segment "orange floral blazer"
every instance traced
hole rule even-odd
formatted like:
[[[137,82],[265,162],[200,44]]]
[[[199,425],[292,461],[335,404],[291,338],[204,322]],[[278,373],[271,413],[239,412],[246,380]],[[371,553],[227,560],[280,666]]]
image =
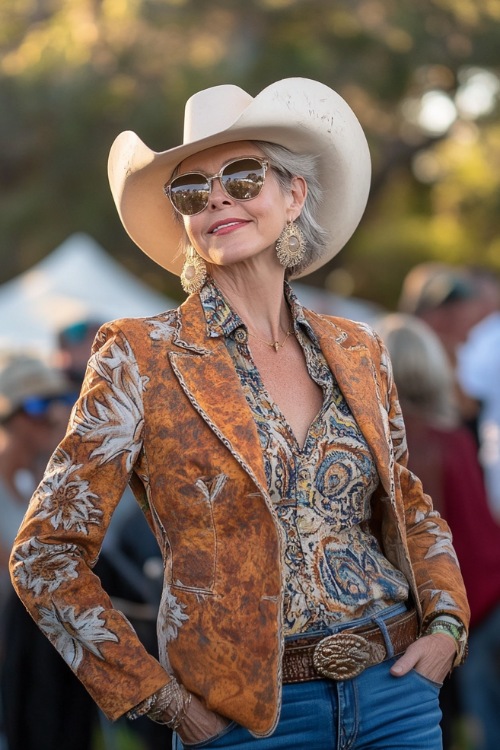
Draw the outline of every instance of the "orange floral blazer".
[[[278,721],[281,694],[282,622],[282,535],[268,492],[256,427],[222,337],[209,338],[198,294],[191,296],[179,308],[151,318],[118,320],[103,326],[96,339],[79,400],[73,410],[66,435],[54,453],[22,524],[10,559],[13,585],[36,621],[109,718],[116,719],[165,684],[172,673],[211,708],[249,728],[256,735],[270,734]],[[376,334],[364,324],[305,312],[324,354],[367,441],[379,471],[380,485],[372,500],[372,527],[388,559],[407,577],[422,626],[439,613],[450,613],[468,625],[469,609],[448,526],[434,510],[418,479],[407,470],[405,432],[387,354]],[[158,619],[159,661],[146,652],[123,613],[116,611],[93,571],[110,517],[129,481],[161,548],[164,561],[164,584]]]

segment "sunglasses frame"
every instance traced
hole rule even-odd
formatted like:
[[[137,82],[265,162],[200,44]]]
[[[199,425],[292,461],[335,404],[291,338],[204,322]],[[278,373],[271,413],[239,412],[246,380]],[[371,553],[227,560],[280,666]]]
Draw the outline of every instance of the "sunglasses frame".
[[[254,200],[261,193],[270,164],[268,159],[253,155],[251,156],[243,156],[231,159],[223,164],[219,171],[215,174],[209,175],[199,170],[195,170],[180,174],[178,174],[171,178],[169,182],[164,185],[164,191],[175,211],[182,216],[194,216],[200,214],[207,208],[212,190],[213,181],[218,178],[223,191],[231,200],[244,201]],[[231,195],[226,189],[223,181],[221,178],[225,169],[232,164],[248,160],[253,160],[257,162],[263,170],[262,184],[257,194],[248,198],[237,198]],[[193,213],[185,214],[176,207],[172,199],[171,190],[171,186],[174,181],[181,177],[189,176],[190,175],[199,175],[206,179],[209,189],[206,203],[200,210]]]

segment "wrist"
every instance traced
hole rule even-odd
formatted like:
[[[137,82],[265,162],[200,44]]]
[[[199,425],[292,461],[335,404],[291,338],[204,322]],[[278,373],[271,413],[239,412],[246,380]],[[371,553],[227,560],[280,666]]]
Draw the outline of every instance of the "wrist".
[[[444,634],[452,638],[455,642],[456,656],[453,663],[453,667],[460,665],[465,659],[467,651],[467,632],[465,627],[462,622],[455,617],[450,615],[439,615],[432,620],[424,631],[423,635],[440,634]]]
[[[191,702],[192,695],[173,677],[168,684],[158,691],[154,702],[150,707],[146,714],[148,718],[157,723],[163,724],[176,731],[184,721]]]
[[[127,719],[131,720],[135,720],[145,715],[149,712],[156,702],[159,691],[158,691],[153,694],[139,703],[126,713]]]

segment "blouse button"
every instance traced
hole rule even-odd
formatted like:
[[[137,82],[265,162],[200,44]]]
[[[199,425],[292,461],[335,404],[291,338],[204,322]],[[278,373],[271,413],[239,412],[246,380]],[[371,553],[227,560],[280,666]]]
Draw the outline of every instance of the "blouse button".
[[[248,335],[245,329],[240,327],[240,328],[236,329],[235,334],[234,332],[234,337],[237,343],[242,344],[246,343],[248,339]]]

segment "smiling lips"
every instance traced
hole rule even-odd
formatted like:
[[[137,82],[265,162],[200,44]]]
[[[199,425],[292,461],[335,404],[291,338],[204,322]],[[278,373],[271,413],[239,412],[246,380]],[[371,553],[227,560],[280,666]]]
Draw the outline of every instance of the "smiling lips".
[[[250,222],[242,219],[230,218],[223,221],[219,221],[213,224],[209,227],[208,234],[224,234],[230,232],[236,228],[245,225]]]

